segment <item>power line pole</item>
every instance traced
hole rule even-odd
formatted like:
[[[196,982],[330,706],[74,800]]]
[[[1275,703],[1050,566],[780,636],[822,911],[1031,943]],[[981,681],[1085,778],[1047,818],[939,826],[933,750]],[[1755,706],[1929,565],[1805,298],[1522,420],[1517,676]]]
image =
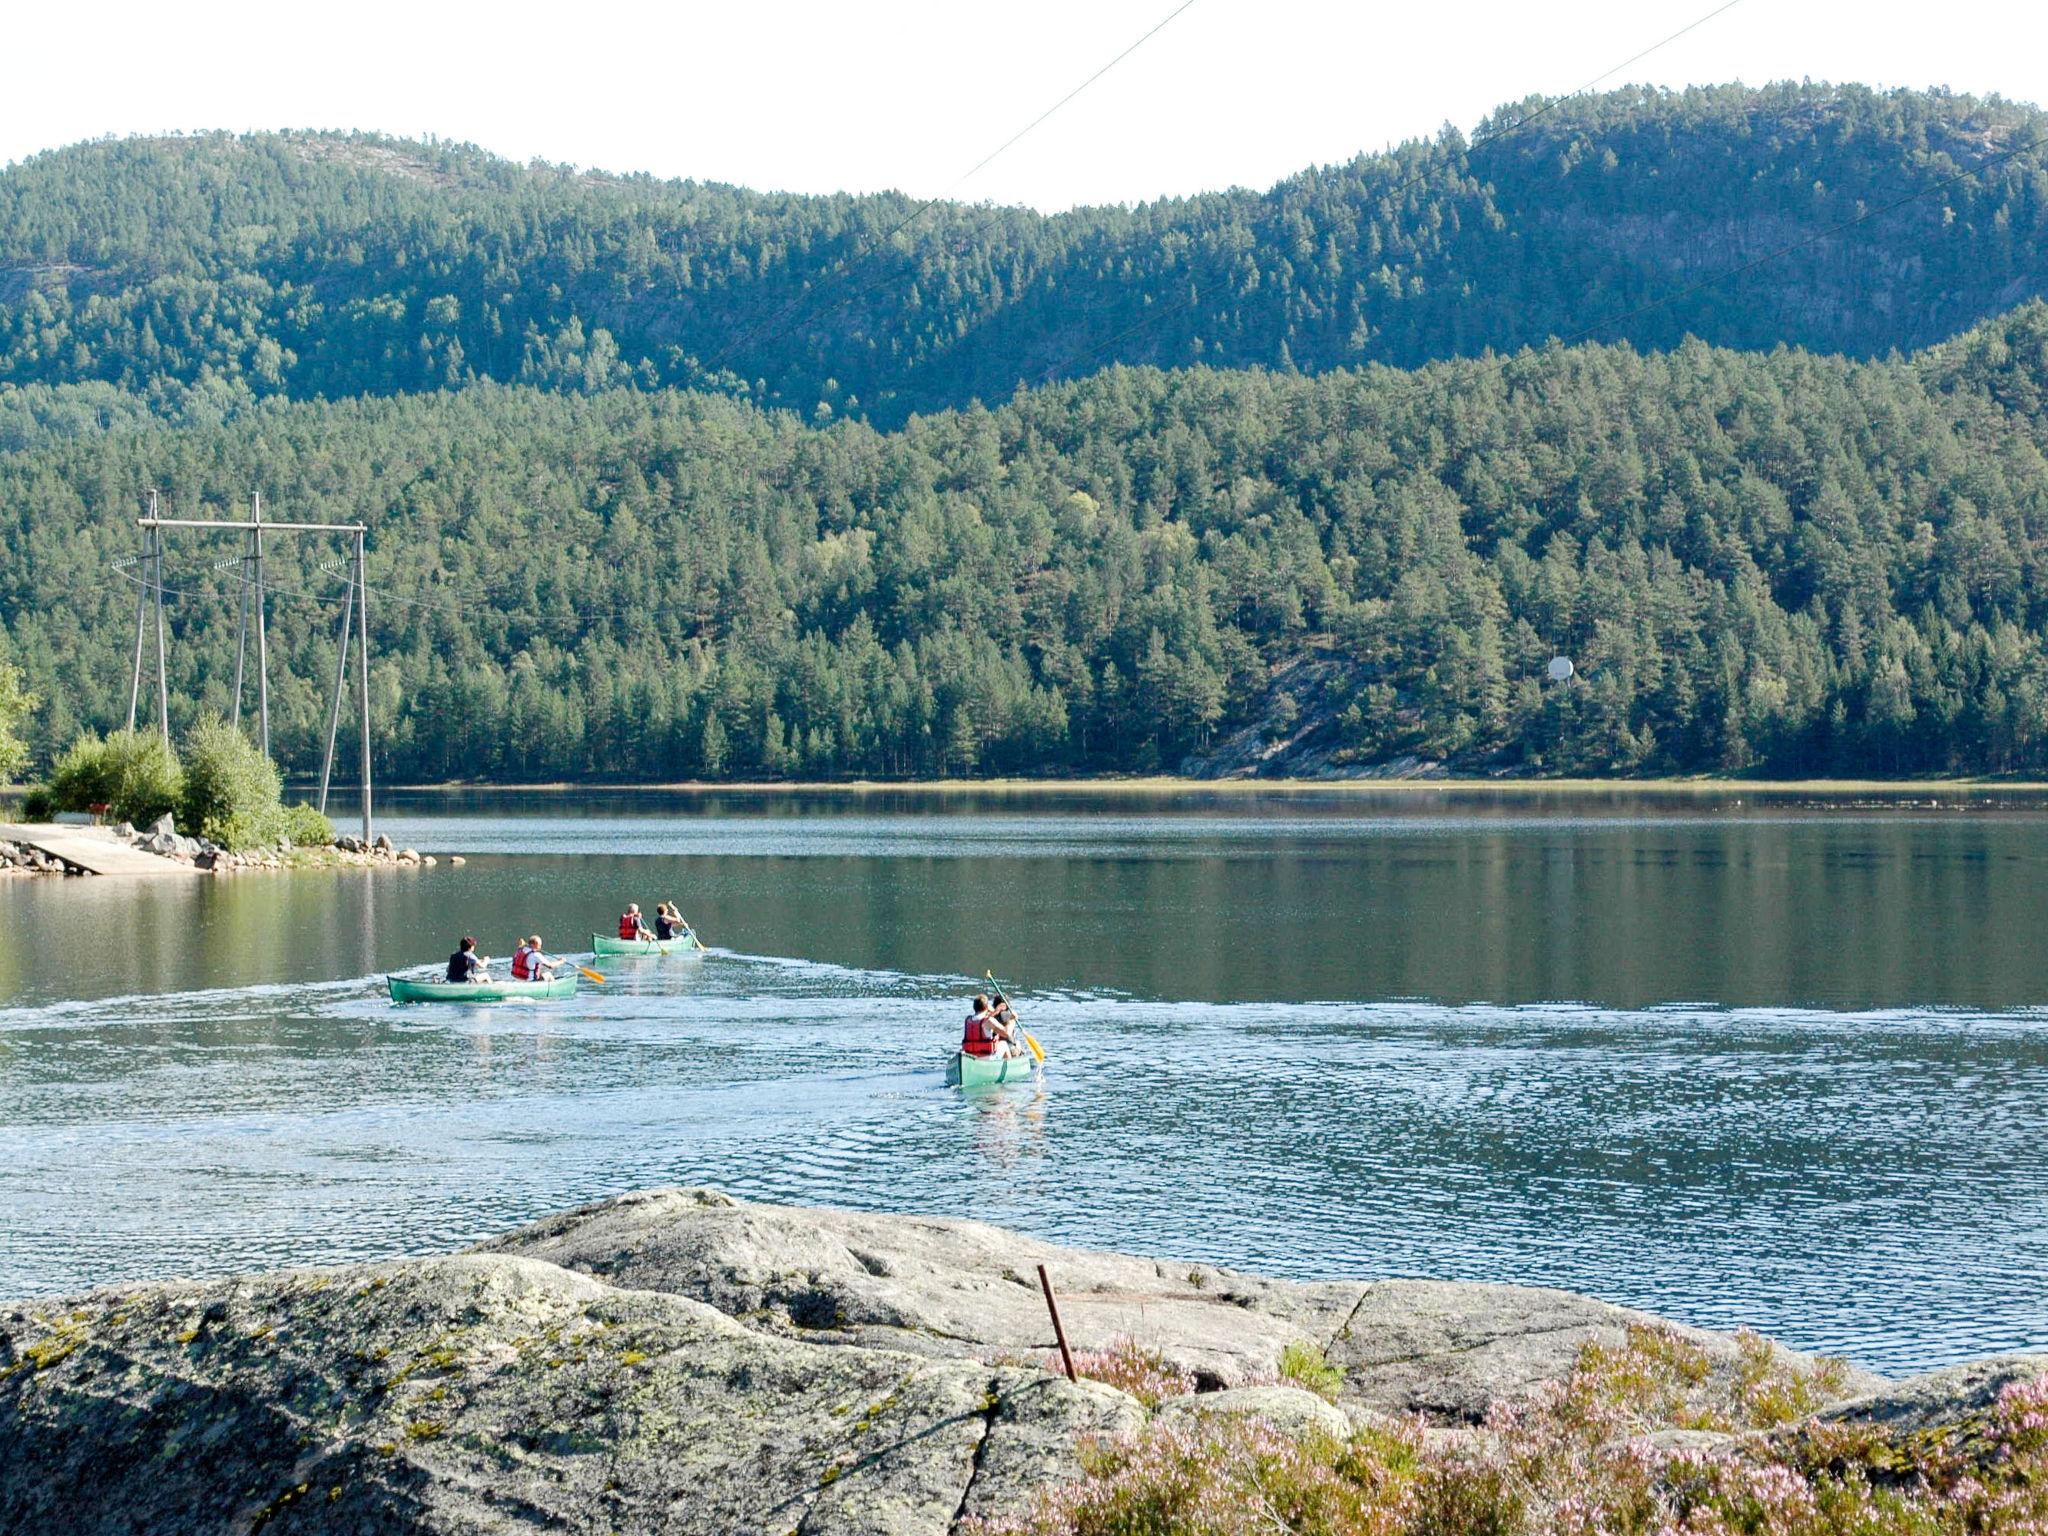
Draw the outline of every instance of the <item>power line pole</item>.
[[[255,607],[258,662],[258,691],[261,745],[264,756],[270,757],[270,721],[268,705],[265,570],[263,547],[263,523],[260,493],[253,493],[252,500],[254,567],[255,584],[252,596]]]
[[[356,590],[356,568],[351,564],[350,577],[340,630],[335,679],[330,708],[330,717],[322,773],[318,810],[325,815],[337,741],[339,714],[345,690],[344,684]]]
[[[136,726],[141,682],[149,591],[147,576],[137,582],[137,608],[135,641],[131,681],[131,693],[127,719],[127,731],[132,734]],[[143,554],[141,570],[147,572],[152,535],[146,528],[143,532]],[[148,517],[156,517],[158,493],[154,487],[147,492]]]
[[[168,696],[165,637],[163,542],[160,523],[153,528],[153,575],[159,730],[164,745],[168,750],[170,743],[168,724]]]
[[[355,565],[358,600],[359,676],[358,680],[361,725],[362,815],[362,838],[366,845],[372,841],[372,797],[368,630],[369,622],[365,551],[365,531],[359,524],[355,531]]]

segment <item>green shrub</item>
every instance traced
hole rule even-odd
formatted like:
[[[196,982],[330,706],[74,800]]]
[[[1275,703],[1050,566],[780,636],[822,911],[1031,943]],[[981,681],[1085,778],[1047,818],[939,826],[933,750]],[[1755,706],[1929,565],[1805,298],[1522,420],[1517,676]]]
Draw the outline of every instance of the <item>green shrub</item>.
[[[55,810],[54,801],[47,788],[39,787],[29,791],[22,799],[20,817],[27,822],[46,822]]]
[[[184,782],[178,759],[157,733],[120,731],[103,738],[91,733],[80,736],[53,767],[46,789],[53,811],[86,812],[99,803],[108,805],[114,818],[143,826],[178,808]]]
[[[328,847],[334,842],[335,830],[330,819],[309,804],[295,803],[283,807],[283,833],[296,847]]]
[[[244,851],[286,835],[286,818],[281,802],[281,778],[275,765],[237,729],[213,715],[198,722],[186,737],[184,792],[180,820],[186,831],[209,839],[233,851]]]

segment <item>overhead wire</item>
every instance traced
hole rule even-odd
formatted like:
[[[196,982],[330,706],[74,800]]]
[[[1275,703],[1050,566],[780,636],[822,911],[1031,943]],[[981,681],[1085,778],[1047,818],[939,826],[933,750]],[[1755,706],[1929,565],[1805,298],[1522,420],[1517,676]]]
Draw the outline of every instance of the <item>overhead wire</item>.
[[[569,614],[553,614],[497,608],[487,601],[473,602],[415,597],[386,588],[366,584],[367,592],[385,603],[457,615],[486,613],[504,620],[532,625],[586,626],[597,621],[614,620],[647,613],[644,607],[618,608],[593,612],[581,609]],[[266,595],[325,605],[337,605],[346,601],[346,596],[281,587],[266,581],[262,589]],[[154,591],[157,583],[134,573],[133,568],[146,563],[145,556],[128,556],[109,562],[109,571],[132,584]],[[212,600],[227,594],[221,590],[164,586],[165,598]],[[230,573],[227,590],[255,587],[252,577]],[[339,575],[348,568],[345,563],[326,562],[315,567]],[[233,562],[211,562],[200,569],[216,573]]]
[[[1502,127],[1476,137],[1462,152],[1467,157],[1524,131],[1554,111],[1736,7],[1743,0],[1724,0],[1719,4],[1669,34],[1574,88]],[[1187,297],[1174,304],[1161,307],[1087,352],[1052,364],[1040,374],[1040,383],[1050,383],[1059,375],[1083,370],[1136,334],[1199,303],[1202,296],[1191,290]],[[1435,168],[1422,171],[1378,195],[1381,200],[1396,198],[1431,179],[1439,170]],[[1224,267],[1220,261],[1209,277],[1221,276]],[[1242,253],[1231,252],[1232,261]]]
[[[778,328],[814,302],[822,286],[847,275],[930,210],[950,200],[953,193],[1091,87],[1195,4],[1197,0],[1183,0],[1131,43],[934,196],[917,205],[909,214],[794,298],[780,310],[729,339],[701,372],[706,376],[715,376],[733,351],[768,330]],[[835,302],[825,313],[829,313],[874,290],[874,286]],[[1014,210],[1003,207],[995,218],[980,227],[984,231]]]

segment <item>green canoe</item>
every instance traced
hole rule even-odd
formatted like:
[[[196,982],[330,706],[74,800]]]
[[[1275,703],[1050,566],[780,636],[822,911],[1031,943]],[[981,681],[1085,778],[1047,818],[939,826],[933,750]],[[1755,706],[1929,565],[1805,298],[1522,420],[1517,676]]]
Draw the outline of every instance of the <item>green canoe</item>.
[[[692,932],[670,940],[648,939],[629,940],[593,933],[592,938],[593,955],[625,955],[686,954],[699,952],[700,946]]]
[[[956,1051],[948,1065],[946,1081],[949,1085],[972,1088],[1027,1081],[1035,1073],[1035,1062],[1029,1054],[1007,1057],[984,1057]]]
[[[408,980],[393,976],[386,977],[393,1002],[453,1002],[526,1001],[572,997],[577,991],[577,977],[573,971],[548,981],[534,982],[508,980],[456,983],[440,980]]]

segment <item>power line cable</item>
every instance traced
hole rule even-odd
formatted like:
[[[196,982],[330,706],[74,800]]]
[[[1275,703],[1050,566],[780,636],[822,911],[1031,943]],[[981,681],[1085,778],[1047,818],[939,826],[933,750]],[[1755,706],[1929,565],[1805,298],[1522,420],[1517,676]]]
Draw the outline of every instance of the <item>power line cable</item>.
[[[488,614],[504,620],[534,625],[585,626],[602,621],[646,615],[645,606],[558,614],[500,609],[487,600],[467,603],[449,599],[438,600],[416,597],[371,585],[366,590],[386,603],[453,615]],[[345,596],[282,587],[265,582],[265,595],[324,605],[338,605],[347,600]],[[155,582],[134,573],[133,567],[146,563],[142,556],[129,556],[110,562],[108,570],[130,583],[154,590]],[[165,597],[201,601],[225,597],[224,591],[165,585]],[[230,573],[228,589],[254,586],[253,578]],[[213,563],[199,568],[202,574],[219,572],[223,563]],[[346,567],[322,564],[318,567],[340,575]]]
[[[1590,91],[1617,74],[1675,42],[1734,8],[1743,0],[1724,0],[1712,9],[1579,86],[1506,125],[1474,139],[1463,152],[1468,157],[1520,133],[1560,107]],[[1183,301],[1158,309],[1080,357],[1079,366],[1084,368],[1132,336],[1201,302],[1198,292],[1191,292]],[[1379,195],[1381,199],[1396,198],[1431,179],[1436,170],[1425,170]],[[1049,366],[1040,376],[1040,383],[1050,383],[1063,372],[1071,374],[1076,366],[1073,357]],[[1221,276],[1221,263],[1208,277]],[[1232,260],[1243,253],[1231,252]]]
[[[1129,45],[970,168],[938,194],[920,204],[877,239],[869,243],[774,314],[729,340],[702,370],[704,375],[715,375],[732,352],[770,328],[778,328],[814,301],[822,285],[849,273],[924,214],[950,199],[952,193],[1091,87],[1195,4],[1196,0],[1184,0]],[[851,295],[831,307],[836,310],[860,295]],[[999,217],[1011,211],[1003,208]]]

